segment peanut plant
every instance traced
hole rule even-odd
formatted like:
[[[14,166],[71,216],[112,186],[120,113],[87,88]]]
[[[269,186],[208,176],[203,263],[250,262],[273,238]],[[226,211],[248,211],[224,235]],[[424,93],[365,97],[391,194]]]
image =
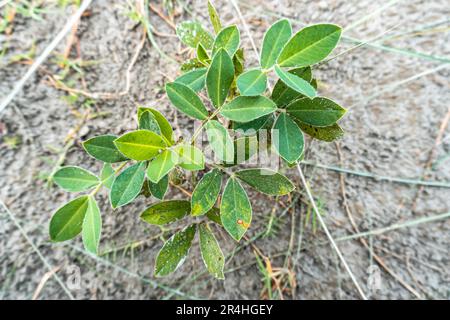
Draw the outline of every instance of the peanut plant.
[[[175,139],[171,123],[155,108],[139,107],[137,111],[137,130],[118,136],[110,134],[93,137],[83,143],[84,150],[94,158],[105,163],[99,175],[75,166],[63,167],[54,174],[53,179],[58,186],[69,192],[92,192],[78,197],[59,208],[51,218],[49,231],[51,240],[57,242],[72,239],[81,233],[84,246],[89,252],[97,254],[100,240],[102,221],[95,195],[102,188],[107,188],[112,209],[129,204],[140,195],[162,200],[152,204],[139,215],[148,224],[162,226],[183,219],[187,226],[175,233],[165,242],[156,259],[155,276],[164,276],[174,272],[185,261],[196,233],[199,233],[200,252],[207,270],[216,278],[224,279],[224,255],[212,231],[211,223],[223,229],[237,242],[244,236],[252,221],[252,207],[243,184],[269,196],[282,196],[294,191],[294,184],[281,173],[265,168],[242,168],[243,164],[261,150],[261,144],[256,148],[250,147],[260,140],[259,131],[269,130],[267,149],[273,150],[288,167],[301,160],[304,149],[304,133],[318,140],[332,141],[341,137],[344,133],[337,122],[347,111],[333,101],[317,94],[317,82],[312,73],[312,67],[325,59],[337,45],[341,34],[341,27],[331,24],[319,24],[305,27],[293,35],[290,22],[285,19],[277,21],[265,32],[258,66],[249,69],[245,67],[244,51],[240,46],[240,30],[234,25],[223,27],[215,8],[208,2],[209,13],[215,36],[196,22],[184,22],[177,26],[177,34],[183,44],[191,48],[191,58],[180,66],[182,75],[165,85],[167,96],[177,111],[202,122],[191,138],[180,137]],[[183,170],[199,172],[200,178],[189,200],[163,200],[169,185],[178,183],[178,173]],[[196,140],[204,129],[215,160],[208,164],[205,160],[204,150],[196,146]],[[277,76],[273,90],[268,78]]]

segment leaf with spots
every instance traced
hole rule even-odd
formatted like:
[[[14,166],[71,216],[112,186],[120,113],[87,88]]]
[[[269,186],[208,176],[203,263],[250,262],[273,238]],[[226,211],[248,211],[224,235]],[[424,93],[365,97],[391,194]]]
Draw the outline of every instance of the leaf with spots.
[[[182,75],[175,80],[175,82],[181,83],[185,85],[191,89],[195,92],[199,92],[200,91],[204,88],[206,79],[206,75],[207,69],[205,68],[200,68],[188,72]]]
[[[215,156],[220,160],[224,162],[232,162],[234,155],[234,148],[233,141],[229,134],[227,129],[219,122],[215,120],[211,120],[206,123],[205,127],[209,143],[209,145],[214,152]]]
[[[196,226],[197,225],[193,224],[174,234],[164,245],[158,254],[156,259],[155,272],[155,276],[159,277],[168,275],[178,269],[184,262],[188,254],[194,237],[196,232]]]
[[[160,200],[163,200],[166,193],[168,189],[169,181],[169,177],[170,176],[166,175],[156,183],[151,182],[153,181],[148,181],[149,190],[154,197]]]
[[[197,22],[186,21],[179,24],[176,28],[176,33],[180,40],[186,45],[192,48],[196,48],[200,42],[206,49],[211,49],[214,40],[211,34],[203,28],[201,24]]]
[[[278,117],[274,125],[271,133],[272,143],[275,148],[276,152],[284,159],[289,163],[293,163],[297,161],[301,156],[303,152],[304,146],[304,138],[302,132],[294,121],[287,115],[283,111]]]
[[[197,216],[202,215],[206,213],[213,207],[216,202],[220,192],[222,183],[222,175],[221,171],[217,169],[213,169],[213,170],[205,174],[199,182],[195,188],[192,194],[191,205],[191,212],[193,216]]]
[[[219,225],[222,226],[222,224],[220,216],[220,209],[216,207],[212,207],[206,214],[206,216],[210,221],[214,222]]]
[[[224,275],[223,271],[225,262],[225,258],[215,237],[208,225],[203,223],[199,225],[200,246],[202,258],[209,273],[215,277],[222,280],[224,279]]]
[[[229,167],[241,164],[253,157],[258,151],[259,146],[258,143],[258,137],[255,135],[249,136],[240,137],[234,140],[234,147],[235,151],[234,155],[234,159],[232,163],[227,163],[221,164],[225,167]]]
[[[100,176],[101,182],[106,188],[110,189],[115,178],[115,171],[112,167],[110,163],[104,163]]]
[[[96,254],[98,253],[98,248],[100,240],[101,231],[102,225],[102,221],[100,211],[96,201],[92,196],[88,196],[88,204],[87,208],[83,222],[82,229],[82,238],[85,249],[89,252]]]
[[[224,49],[220,49],[214,56],[211,63],[206,76],[206,84],[208,96],[210,99],[213,105],[217,108],[223,105],[229,93],[234,77],[234,68],[233,61]]]
[[[109,163],[122,162],[129,159],[121,153],[119,151],[114,143],[118,136],[112,135],[103,135],[95,137],[83,142],[83,146],[87,153],[94,158],[101,161]]]
[[[53,176],[54,182],[60,187],[64,190],[71,192],[79,192],[87,190],[99,184],[100,182],[99,178],[95,175],[89,171],[79,167],[73,166],[67,166],[57,170]]]
[[[208,116],[208,112],[201,100],[193,90],[187,86],[181,83],[174,82],[172,83],[166,83],[166,91],[170,101],[177,109],[187,115],[199,120],[205,120]]]
[[[310,98],[314,98],[317,94],[314,88],[309,82],[294,74],[283,70],[276,65],[274,70],[284,84],[295,91]]]
[[[157,110],[152,108],[146,107],[139,107],[137,112],[138,120],[144,112],[147,111],[151,112],[156,120],[161,131],[161,135],[165,138],[168,143],[168,145],[172,145],[174,141],[173,138],[173,130],[170,124],[163,114],[162,114]]]
[[[337,121],[346,113],[346,110],[332,100],[322,97],[318,97],[311,100],[306,98],[297,100],[288,105],[286,110],[289,115],[299,121],[306,124],[317,127],[325,127],[333,125]]]
[[[269,195],[278,196],[285,195],[293,191],[295,188],[294,184],[286,177],[278,172],[267,169],[245,169],[235,173],[238,178],[246,183],[258,191]]]
[[[256,96],[252,97],[248,96],[239,96],[234,99],[223,107],[220,113],[225,117],[231,120],[242,123],[251,121],[276,111],[277,107],[273,101],[264,96]]]
[[[176,146],[173,150],[178,157],[176,163],[181,167],[187,170],[195,171],[199,170],[203,170],[205,165],[205,160],[203,152],[198,148],[191,145],[183,144]]]
[[[339,139],[344,136],[344,130],[336,123],[330,126],[324,127],[315,127],[308,124],[305,124],[299,121],[296,121],[297,124],[303,132],[316,139],[324,141],[329,142]]]
[[[182,63],[180,68],[181,72],[185,73],[186,72],[200,68],[204,68],[205,67],[204,63],[197,58],[192,58],[194,59],[190,59]]]
[[[238,28],[234,25],[227,27],[222,29],[217,35],[213,45],[212,55],[214,56],[220,49],[224,49],[228,53],[230,57],[233,57],[239,47],[240,43],[240,33]]]
[[[340,38],[342,30],[339,26],[331,24],[317,24],[304,28],[294,35],[286,45],[282,51],[278,59],[278,64],[283,67],[300,67],[312,65],[319,62],[328,56],[336,46]]]
[[[211,1],[208,1],[208,11],[211,23],[216,34],[219,33],[222,28],[222,24],[221,24],[219,16],[216,9],[215,8],[212,4]]]
[[[249,122],[242,122],[244,123],[237,122],[233,122],[233,130],[237,131],[241,134],[245,135],[246,136],[250,136],[254,135],[261,129],[266,129],[271,128],[273,124],[275,119],[274,114],[269,114],[267,115],[266,115],[256,119]]]
[[[184,217],[190,213],[191,206],[189,201],[181,200],[168,200],[170,201],[165,201],[154,204],[145,210],[141,214],[141,219],[150,224],[155,225],[163,225],[174,222]]]
[[[265,73],[258,69],[253,69],[255,70],[250,70],[240,75],[237,79],[237,86],[242,96],[257,96],[263,94],[266,89],[267,85],[267,77]]]
[[[288,86],[280,79],[276,83],[272,92],[271,99],[276,103],[278,107],[283,107],[295,100],[301,97],[306,97],[295,90],[292,89]],[[312,72],[310,67],[304,67],[302,68],[298,68],[287,71],[297,76],[310,83],[313,87],[313,88],[317,89],[312,82]]]
[[[171,150],[165,150],[154,158],[151,162],[150,160],[147,170],[147,176],[153,183],[157,183],[173,169],[176,165],[177,157]]]
[[[131,159],[137,160],[139,161],[148,160],[154,157],[158,154],[160,150],[164,149],[167,145],[165,141],[162,137],[155,133],[147,130],[137,130],[130,132],[126,133],[115,140],[114,143],[119,151],[123,154]]]
[[[198,44],[196,52],[197,56],[197,59],[202,63],[206,65],[208,65],[210,62],[210,58],[205,48],[200,44]],[[201,69],[203,69],[202,67]]]
[[[138,196],[142,188],[145,178],[145,172],[146,162],[141,162],[133,165],[127,168],[118,175],[114,181],[111,188],[110,195],[110,201],[113,208],[116,208],[128,204]]]
[[[153,114],[149,111],[145,111],[140,115],[139,119],[139,123],[138,125],[139,129],[152,131],[153,132],[161,136],[161,130],[158,123]]]
[[[279,56],[285,45],[289,40],[292,34],[292,29],[289,20],[285,19],[281,19],[275,23],[269,28],[265,34],[262,47],[261,54],[260,64],[263,69],[268,69],[272,67],[276,62]]]
[[[231,176],[226,185],[222,197],[220,208],[220,214],[222,223],[227,232],[237,241],[239,241],[247,230],[251,222],[252,216],[252,210],[250,202],[245,191],[237,179]]]

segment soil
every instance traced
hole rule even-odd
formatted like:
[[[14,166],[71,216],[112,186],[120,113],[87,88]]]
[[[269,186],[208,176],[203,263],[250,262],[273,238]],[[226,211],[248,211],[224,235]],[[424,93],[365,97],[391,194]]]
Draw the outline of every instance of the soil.
[[[267,297],[262,276],[256,264],[255,247],[270,259],[272,267],[291,277],[293,283],[282,281],[284,299],[361,299],[320,226],[304,221],[310,206],[301,186],[301,199],[285,215],[283,205],[288,205],[292,199],[285,197],[276,200],[248,190],[253,204],[253,221],[248,233],[250,239],[267,229],[271,214],[278,218],[272,233],[265,237],[259,237],[249,246],[246,241],[235,243],[230,237],[216,229],[219,240],[226,256],[239,249],[226,265],[226,281],[220,281],[200,272],[203,268],[196,240],[186,262],[172,277],[153,278],[154,259],[162,244],[159,228],[147,225],[139,220],[139,212],[156,200],[139,197],[134,203],[113,211],[109,206],[106,192],[98,193],[103,219],[101,252],[110,252],[95,258],[83,251],[80,239],[60,244],[50,243],[47,230],[52,212],[74,196],[47,184],[44,178],[56,165],[66,137],[82,122],[73,145],[62,163],[99,171],[102,165],[83,153],[80,143],[87,138],[104,133],[120,134],[135,127],[136,105],[154,106],[174,122],[176,131],[192,130],[193,121],[175,111],[164,94],[164,83],[179,74],[178,64],[162,56],[147,40],[130,74],[131,85],[128,93],[112,99],[88,99],[81,96],[78,102],[69,104],[66,91],[56,89],[49,84],[48,74],[58,74],[61,70],[56,61],[66,47],[65,39],[0,117],[0,197],[8,206],[22,228],[22,232],[4,209],[0,209],[0,299],[31,299],[49,269],[43,262],[43,257],[76,299],[159,299],[170,298],[255,299]],[[385,176],[450,182],[450,128],[444,128],[441,144],[434,147],[443,119],[448,112],[450,97],[448,68],[433,70],[450,58],[450,34],[448,30],[448,0],[424,1],[402,1],[346,31],[345,36],[368,41],[392,27],[397,27],[382,37],[398,35],[382,42],[386,46],[424,54],[424,56],[366,46],[350,51],[319,67],[314,74],[320,79],[319,91],[350,109],[341,123],[347,134],[338,142],[343,158],[338,157],[336,144],[308,140],[307,161]],[[450,270],[449,265],[450,223],[445,219],[402,228],[366,238],[373,251],[396,276],[390,274],[374,260],[374,255],[356,239],[338,241],[338,245],[365,293],[372,299],[448,299],[450,291]],[[93,3],[88,14],[82,18],[77,33],[82,60],[95,62],[83,68],[83,82],[72,70],[69,84],[89,92],[119,93],[125,90],[127,69],[142,39],[142,28],[126,14],[125,2],[100,0]],[[450,189],[397,183],[344,174],[345,189],[350,211],[360,231],[367,231],[450,211]],[[268,26],[276,20],[276,12],[292,19],[296,30],[304,23],[333,22],[346,27],[382,7],[385,1],[259,1],[251,0],[238,5],[258,48]],[[4,97],[27,70],[28,64],[10,62],[17,54],[26,52],[35,44],[38,55],[50,43],[73,10],[48,4],[41,21],[17,15],[11,36],[0,34],[1,45],[7,49],[0,62],[0,96]],[[332,235],[337,238],[354,233],[343,200],[339,172],[304,164],[304,171]],[[187,56],[170,26],[151,10],[150,21],[158,32],[155,39],[160,49],[173,59],[180,61]],[[231,1],[215,1],[224,23],[240,25],[248,66],[255,65],[257,60],[244,26]],[[206,1],[182,1],[189,11],[178,7],[175,22],[194,18],[207,25]],[[52,275],[38,293],[37,299],[69,299],[69,295]],[[297,170],[282,168],[284,172],[300,186]],[[356,45],[346,38],[335,53],[342,52]],[[172,187],[168,198],[186,198],[180,190]],[[441,21],[447,24],[411,33],[403,34]],[[433,167],[423,175],[431,151]],[[398,83],[426,71],[434,71],[410,81]],[[92,118],[83,123],[82,116],[88,109]],[[35,245],[41,256],[31,247],[30,242]],[[192,190],[185,181],[182,187]],[[154,6],[161,8],[159,0]],[[78,55],[73,49],[71,57]]]

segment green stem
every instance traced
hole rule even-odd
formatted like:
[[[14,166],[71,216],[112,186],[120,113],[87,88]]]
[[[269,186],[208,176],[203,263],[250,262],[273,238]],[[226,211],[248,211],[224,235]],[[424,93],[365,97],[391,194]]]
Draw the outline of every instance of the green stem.
[[[120,170],[124,168],[127,163],[128,162],[122,162],[119,167],[115,169],[113,174],[111,175],[106,179],[105,180],[109,179],[110,177],[117,174]],[[98,193],[98,192],[101,188],[103,185],[103,180],[102,182],[98,184],[96,188],[89,194],[89,196],[93,196]]]
[[[203,121],[202,125],[195,131],[190,143],[193,144],[194,144],[196,139],[200,133],[201,131],[204,127],[211,119],[215,117],[220,113],[221,109],[224,106],[221,106],[217,108],[207,119]]]

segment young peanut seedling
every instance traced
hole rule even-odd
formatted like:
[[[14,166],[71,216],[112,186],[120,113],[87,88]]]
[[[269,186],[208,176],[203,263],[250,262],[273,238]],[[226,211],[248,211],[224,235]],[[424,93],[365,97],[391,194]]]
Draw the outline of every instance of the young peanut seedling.
[[[284,175],[266,168],[239,169],[256,151],[249,147],[259,139],[258,132],[269,129],[267,148],[272,148],[289,165],[295,164],[302,156],[304,148],[304,133],[319,140],[332,141],[343,136],[343,131],[337,123],[346,110],[333,101],[317,94],[317,82],[312,73],[312,66],[325,59],[335,48],[340,38],[341,28],[332,24],[319,24],[305,27],[293,35],[290,22],[285,19],[279,20],[268,29],[263,40],[259,65],[247,70],[245,66],[244,51],[240,46],[240,31],[235,25],[223,26],[214,7],[207,3],[215,37],[197,22],[182,22],[177,29],[177,34],[182,42],[193,49],[196,57],[181,64],[182,75],[173,82],[166,84],[167,96],[176,109],[202,123],[190,140],[179,139],[175,141],[171,125],[161,113],[152,108],[140,107],[137,112],[138,129],[119,136],[107,135],[93,137],[82,144],[87,153],[104,164],[99,176],[79,167],[71,166],[60,168],[52,178],[62,188],[70,192],[82,192],[93,189],[90,193],[78,197],[56,210],[50,222],[50,238],[54,241],[66,241],[81,234],[86,250],[97,254],[100,238],[102,221],[100,211],[94,196],[103,186],[108,190],[112,209],[129,204],[140,194],[153,196],[161,201],[151,205],[140,214],[141,219],[147,223],[161,226],[183,219],[187,226],[173,235],[163,246],[156,259],[155,276],[164,276],[174,272],[186,258],[196,233],[198,233],[202,258],[209,272],[216,278],[223,279],[224,256],[210,226],[211,221],[224,229],[237,242],[244,236],[252,221],[252,207],[242,183],[262,193],[273,196],[286,195],[294,190],[294,184]],[[190,200],[163,200],[169,185],[173,170],[204,171],[205,167],[204,151],[194,145],[202,130],[206,131],[208,142],[218,162],[208,164],[209,169],[196,185]],[[268,77],[275,75],[278,79],[271,91],[268,85]]]

